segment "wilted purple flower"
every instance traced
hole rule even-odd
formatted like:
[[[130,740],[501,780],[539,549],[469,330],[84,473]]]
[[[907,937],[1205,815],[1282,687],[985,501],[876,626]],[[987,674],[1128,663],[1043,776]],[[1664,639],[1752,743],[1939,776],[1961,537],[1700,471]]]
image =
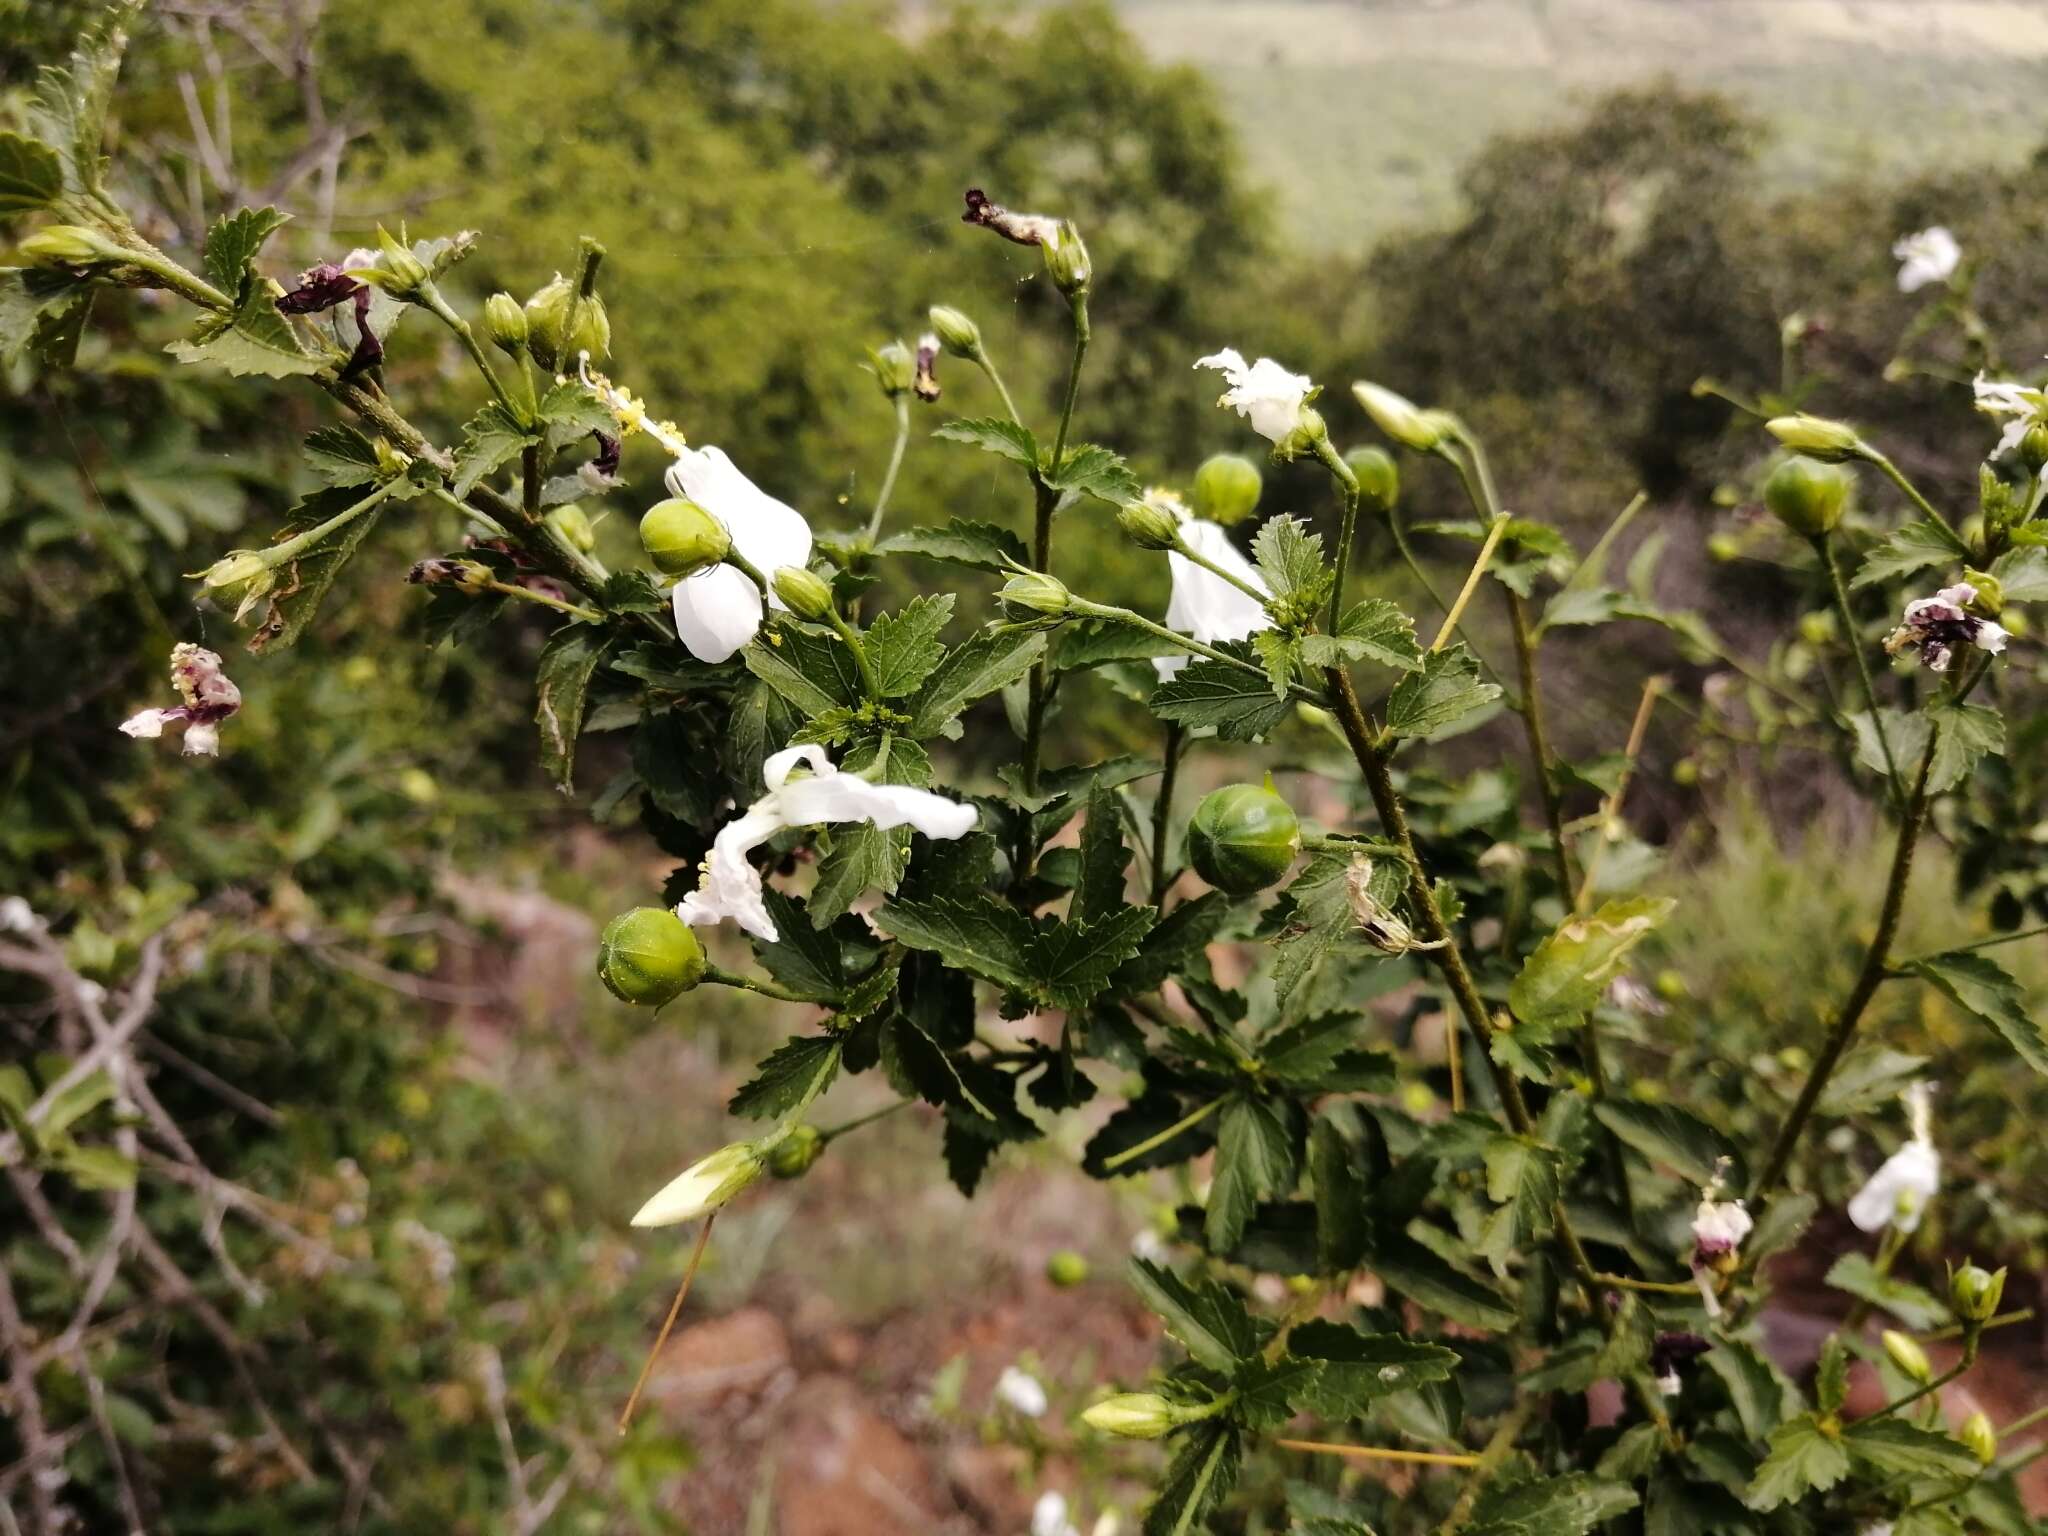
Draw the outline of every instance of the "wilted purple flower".
[[[913,390],[919,399],[929,403],[937,401],[941,394],[941,386],[935,375],[935,363],[941,349],[940,339],[935,332],[927,332],[919,338],[915,362],[915,375]]]
[[[1650,1369],[1661,1392],[1667,1396],[1676,1395],[1682,1384],[1678,1369],[1712,1348],[1711,1343],[1700,1335],[1685,1331],[1658,1332],[1652,1343],[1649,1359]]]
[[[1904,609],[1902,624],[1889,635],[1884,642],[1887,652],[1895,654],[1903,649],[1916,648],[1930,670],[1939,673],[1949,669],[1956,646],[1973,645],[1994,656],[2004,651],[2009,633],[1999,624],[1965,611],[1978,595],[1976,588],[1965,581],[1942,590],[1932,597],[1913,600]]]
[[[241,708],[241,690],[225,675],[219,654],[188,643],[179,643],[171,654],[171,678],[184,700],[182,707],[145,709],[122,723],[120,730],[137,739],[159,739],[168,723],[184,722],[183,752],[188,755],[218,755],[220,724]]]
[[[1035,246],[1059,243],[1060,225],[1057,219],[1042,215],[1013,212],[989,200],[980,188],[970,188],[965,193],[966,210],[961,221],[988,228],[1017,244]]]
[[[301,272],[298,287],[276,299],[277,308],[287,314],[301,315],[323,312],[359,294],[368,292],[368,287],[343,265],[332,263],[321,263]]]

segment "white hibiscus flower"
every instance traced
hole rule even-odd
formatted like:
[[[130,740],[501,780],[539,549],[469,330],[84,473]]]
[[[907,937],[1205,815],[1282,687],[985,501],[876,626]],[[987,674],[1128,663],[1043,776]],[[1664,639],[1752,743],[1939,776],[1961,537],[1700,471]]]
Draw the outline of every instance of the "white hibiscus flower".
[[[1897,280],[1901,293],[1912,293],[1929,284],[1946,282],[1956,270],[1961,258],[1961,248],[1949,229],[1936,225],[1902,237],[1893,245],[1892,254],[1900,263]]]
[[[1209,645],[1245,639],[1272,623],[1261,602],[1228,581],[1177,552],[1168,553],[1171,593],[1164,621],[1167,627]],[[1193,517],[1177,496],[1155,490],[1147,499],[1176,518],[1185,544],[1200,556],[1261,592],[1267,591],[1264,581],[1220,524]],[[1154,666],[1162,678],[1172,677],[1188,663],[1187,655],[1154,658]]]
[[[1303,430],[1314,430],[1320,423],[1308,406],[1319,390],[1307,376],[1292,373],[1268,357],[1248,366],[1240,353],[1231,347],[1199,359],[1194,367],[1218,369],[1224,373],[1229,386],[1218,402],[1248,419],[1254,430],[1278,447]]]
[[[813,540],[808,523],[798,511],[757,488],[717,447],[683,448],[665,475],[670,494],[696,502],[724,526],[737,553],[766,577],[781,567],[807,567]],[[693,657],[711,664],[726,661],[758,633],[763,619],[763,595],[751,578],[733,565],[719,565],[677,582],[672,599],[678,635]],[[765,601],[779,608],[786,606],[770,592]]]

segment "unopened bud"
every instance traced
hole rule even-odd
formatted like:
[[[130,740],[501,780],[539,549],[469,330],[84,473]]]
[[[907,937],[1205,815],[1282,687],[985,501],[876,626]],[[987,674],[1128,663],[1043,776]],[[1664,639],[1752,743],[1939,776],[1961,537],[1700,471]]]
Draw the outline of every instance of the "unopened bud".
[[[807,620],[820,620],[832,611],[832,595],[829,583],[804,567],[784,566],[772,572],[771,585],[774,594],[788,610]]]
[[[677,498],[658,503],[642,516],[639,532],[643,545],[658,569],[669,576],[688,577],[723,562],[731,547],[730,535],[722,523],[693,501]]]
[[[1986,572],[1966,567],[1963,573],[1963,581],[1975,589],[1975,596],[1965,606],[1967,611],[1980,617],[1996,619],[2003,613],[2004,593],[2002,583],[1998,578]]]
[[[971,361],[979,360],[982,355],[982,340],[978,327],[970,317],[956,308],[942,305],[932,307],[929,312],[929,322],[948,352]]]
[[[1069,219],[1061,219],[1055,231],[1040,241],[1046,271],[1060,291],[1071,298],[1087,293],[1092,277],[1092,266],[1089,255],[1076,225]]]
[[[1244,520],[1256,509],[1262,493],[1263,483],[1261,471],[1250,459],[1235,454],[1219,453],[1204,461],[1196,473],[1193,484],[1193,503],[1196,517],[1225,526],[1231,526]]]
[[[70,224],[54,224],[39,229],[18,243],[17,252],[28,265],[82,265],[123,258],[123,249],[89,227]]]
[[[516,355],[527,345],[529,327],[526,314],[516,299],[507,293],[499,292],[491,295],[485,302],[484,311],[486,330],[493,344],[509,354]]]
[[[608,922],[599,940],[596,971],[606,988],[623,1001],[644,1006],[659,1006],[699,984],[707,964],[698,937],[672,910],[642,907],[624,912]]]
[[[527,348],[536,365],[550,372],[572,371],[580,355],[587,352],[593,359],[602,359],[609,354],[610,326],[603,300],[595,292],[579,293],[577,285],[559,273],[529,298],[524,308],[528,326]],[[595,260],[586,259],[588,270],[595,271]]]
[[[1116,515],[1119,526],[1130,539],[1141,548],[1152,550],[1171,550],[1178,547],[1180,540],[1178,520],[1171,511],[1148,498],[1121,507]]]
[[[1423,409],[1396,392],[1371,382],[1360,381],[1353,384],[1354,396],[1379,428],[1391,439],[1417,452],[1431,452],[1445,439],[1452,423],[1444,412]]]
[[[1105,1398],[1084,1410],[1081,1416],[1083,1422],[1099,1432],[1131,1439],[1156,1439],[1162,1437],[1185,1421],[1185,1414],[1166,1398],[1155,1393],[1122,1393]]]
[[[570,503],[554,508],[546,514],[546,521],[570,548],[589,554],[595,547],[596,537],[594,528],[589,517],[578,504]]]
[[[1795,453],[1826,463],[1838,463],[1865,457],[1867,449],[1854,429],[1842,422],[1804,414],[1793,414],[1773,418],[1766,423],[1766,429]]]
[[[1709,537],[1706,543],[1706,550],[1711,559],[1720,563],[1729,563],[1741,557],[1742,544],[1739,538],[1732,533],[1718,532]]]
[[[410,301],[430,280],[429,270],[410,248],[380,225],[377,231],[379,259],[378,271],[382,274],[382,288],[394,298]]]
[[[1966,1419],[1957,1433],[1957,1438],[1972,1451],[1982,1465],[1989,1466],[1997,1459],[1999,1438],[1991,1420],[1985,1412],[1979,1410]]]
[[[1950,1283],[1950,1303],[1956,1314],[1967,1322],[1980,1323],[1987,1321],[1997,1313],[2007,1274],[2004,1268],[1993,1273],[1973,1264],[1967,1263],[1952,1273]]]
[[[1301,849],[1299,818],[1285,800],[1268,787],[1238,783],[1213,791],[1198,804],[1186,833],[1187,856],[1199,875],[1213,887],[1232,895],[1245,895],[1273,884],[1283,876]]]
[[[1084,1256],[1070,1250],[1054,1252],[1047,1261],[1046,1274],[1050,1283],[1059,1288],[1071,1288],[1085,1283],[1089,1273],[1089,1266]]]
[[[260,553],[252,551],[234,551],[213,564],[202,574],[203,585],[211,591],[238,587],[269,577],[272,568]]]
[[[899,340],[869,351],[871,369],[884,396],[893,400],[909,392],[913,386],[916,374],[916,357],[905,344]]]
[[[1768,477],[1762,490],[1766,506],[1788,529],[1810,539],[1825,536],[1839,524],[1845,509],[1850,482],[1849,472],[1831,463],[1796,455],[1781,460]]]
[[[1370,511],[1384,513],[1395,507],[1399,494],[1399,473],[1392,456],[1376,446],[1361,446],[1345,454],[1345,461],[1358,481],[1361,506]]]
[[[1802,614],[1798,622],[1798,631],[1801,639],[1808,645],[1817,647],[1831,643],[1837,636],[1839,627],[1833,610],[1817,609]]]
[[[739,1142],[722,1147],[689,1167],[647,1201],[630,1220],[635,1228],[677,1224],[718,1210],[755,1181],[764,1169],[763,1157],[755,1142]]]
[[[1020,610],[1029,615],[1062,616],[1070,610],[1073,597],[1065,585],[1049,574],[1034,571],[1020,573],[1010,579],[998,593],[999,601],[1008,609]]]
[[[2019,452],[2022,462],[2032,471],[2038,474],[2044,466],[2048,466],[2048,422],[2036,421],[2021,438]]]
[[[791,1128],[788,1134],[768,1151],[766,1158],[767,1172],[776,1179],[791,1180],[802,1177],[823,1155],[826,1143],[822,1133],[814,1126],[804,1123]]]
[[[1911,1380],[1924,1385],[1932,1378],[1933,1370],[1931,1362],[1922,1346],[1909,1335],[1893,1330],[1885,1330],[1881,1335],[1881,1342],[1887,1355],[1895,1366]]]

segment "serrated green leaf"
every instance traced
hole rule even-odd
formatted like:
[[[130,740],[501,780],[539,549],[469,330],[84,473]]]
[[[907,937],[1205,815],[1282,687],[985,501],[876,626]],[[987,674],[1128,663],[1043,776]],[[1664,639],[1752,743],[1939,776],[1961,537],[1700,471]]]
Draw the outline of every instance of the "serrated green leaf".
[[[1433,736],[1498,699],[1502,692],[1497,685],[1480,681],[1478,662],[1461,642],[1425,656],[1421,670],[1404,676],[1389,696],[1386,707],[1386,727],[1394,736],[1420,738]]]
[[[983,895],[972,900],[889,901],[873,915],[881,929],[909,947],[940,955],[948,964],[1015,991],[1029,991],[1033,980],[1027,969],[1036,936],[1027,917],[1012,906]]]
[[[877,546],[877,554],[911,554],[966,567],[1007,574],[1012,564],[1026,564],[1029,554],[1021,538],[996,524],[955,518],[941,526],[910,529],[887,538]]]
[[[810,720],[840,709],[855,709],[862,697],[858,668],[848,648],[835,636],[819,635],[793,624],[783,624],[749,642],[741,657],[748,670]]]
[[[1689,1183],[1703,1187],[1713,1182],[1722,1159],[1739,1170],[1739,1156],[1734,1144],[1692,1113],[1669,1104],[1651,1104],[1607,1097],[1594,1105],[1593,1113],[1612,1134],[1653,1162],[1670,1167]],[[1739,1188],[1743,1181],[1738,1172],[1734,1181]]]
[[[14,133],[0,133],[0,218],[41,210],[55,200],[63,191],[63,166],[58,156],[47,145]]]
[[[1319,1362],[1288,1354],[1274,1360],[1255,1359],[1241,1368],[1232,1384],[1237,1397],[1232,1406],[1234,1415],[1253,1431],[1270,1431],[1284,1425],[1305,1403],[1320,1369]]]
[[[1450,1320],[1487,1332],[1504,1332],[1516,1326],[1517,1313],[1496,1290],[1454,1268],[1424,1246],[1405,1236],[1377,1240],[1367,1262],[1389,1289]]]
[[[1152,1504],[1146,1509],[1141,1536],[1192,1536],[1205,1529],[1208,1516],[1235,1485],[1243,1457],[1239,1430],[1229,1420],[1212,1420],[1198,1424],[1187,1431]]]
[[[1257,1052],[1268,1074],[1293,1088],[1308,1092],[1389,1092],[1395,1085],[1395,1062],[1386,1051],[1354,1049],[1353,1033],[1364,1018],[1354,1012],[1316,1014],[1280,1031],[1260,1043]]]
[[[1607,902],[1586,917],[1569,919],[1537,945],[1509,989],[1509,1006],[1517,1018],[1529,1024],[1552,1024],[1587,1012],[1598,1002],[1629,951],[1676,908],[1674,899],[1659,897],[1636,897]]]
[[[615,437],[619,432],[618,419],[608,405],[590,387],[575,379],[557,381],[541,397],[535,410],[539,424],[551,429],[550,440],[565,444],[595,432]]]
[[[1317,1256],[1319,1268],[1326,1274],[1342,1274],[1356,1267],[1363,1260],[1372,1231],[1366,1204],[1368,1189],[1361,1153],[1334,1117],[1340,1111],[1326,1110],[1312,1124],[1308,1145],[1308,1173],[1316,1215]]]
[[[1969,1449],[1948,1435],[1920,1427],[1894,1416],[1859,1420],[1844,1427],[1841,1440],[1853,1460],[1881,1476],[1919,1478],[1969,1478],[1982,1472],[1982,1465]]]
[[[539,730],[541,765],[558,789],[566,793],[572,788],[576,744],[581,731],[590,680],[615,636],[602,626],[572,622],[551,635],[540,656],[537,675],[536,724]]]
[[[1594,1528],[1636,1507],[1640,1498],[1630,1486],[1584,1473],[1573,1473],[1502,1488],[1489,1488],[1475,1505],[1469,1530],[1472,1536],[1584,1536]]]
[[[1816,1107],[1822,1118],[1840,1118],[1868,1112],[1895,1100],[1906,1084],[1923,1070],[1930,1060],[1876,1045],[1851,1051],[1831,1075]]]
[[[291,580],[271,596],[267,618],[247,642],[247,650],[257,654],[290,648],[306,633],[339,574],[382,519],[392,502],[384,501],[353,518],[315,548],[291,562]],[[357,488],[333,488],[314,493],[293,510],[292,522],[314,525],[361,501]],[[482,607],[467,595],[452,594],[467,607]]]
[[[1261,1335],[1244,1303],[1234,1293],[1212,1279],[1190,1280],[1139,1257],[1130,1262],[1129,1277],[1140,1298],[1200,1366],[1233,1375],[1238,1365],[1257,1356]]]
[[[1277,697],[1263,671],[1252,671],[1210,659],[1196,659],[1154,691],[1149,704],[1155,716],[1192,728],[1213,727],[1226,740],[1249,741],[1267,734],[1290,712],[1287,698]],[[1250,648],[1240,643],[1220,648],[1249,658]]]
[[[1281,630],[1268,628],[1254,632],[1248,642],[1266,671],[1273,695],[1278,700],[1284,700],[1294,679],[1296,659],[1301,654],[1303,642],[1292,634]]]
[[[825,836],[828,846],[820,860],[810,899],[811,920],[822,927],[847,911],[867,892],[873,890],[893,895],[907,870],[911,838],[909,828],[884,828],[868,823],[835,824]]]
[[[1991,566],[1990,573],[1999,583],[2005,602],[2021,602],[2048,599],[2048,549],[2037,547],[2010,549]]]
[[[1236,1094],[1227,1101],[1219,1117],[1218,1142],[1205,1216],[1205,1238],[1211,1252],[1224,1255],[1234,1250],[1259,1200],[1282,1198],[1291,1191],[1299,1170],[1293,1131],[1280,1104],[1261,1095]]]
[[[56,1149],[53,1160],[58,1169],[85,1190],[112,1191],[131,1188],[137,1179],[138,1169],[136,1162],[111,1147],[69,1144]]]
[[[1040,463],[1040,452],[1033,433],[1019,424],[1004,418],[956,418],[934,430],[933,436],[945,440],[965,443],[1034,469]]]
[[[278,311],[267,283],[252,283],[234,312],[227,319],[211,318],[190,338],[170,343],[165,350],[184,363],[213,363],[235,376],[286,377],[314,373],[323,366],[323,358],[307,353],[286,317]]]
[[[1140,500],[1143,492],[1142,484],[1120,455],[1098,444],[1070,446],[1060,464],[1043,475],[1045,483],[1056,490],[1086,494],[1116,506],[1129,506]]]
[[[1778,1367],[1753,1346],[1742,1340],[1723,1340],[1702,1357],[1702,1362],[1724,1385],[1745,1433],[1752,1439],[1763,1440],[1784,1420],[1786,1407],[1796,1401],[1796,1394]]]
[[[1130,854],[1123,840],[1122,814],[1116,793],[1098,781],[1091,788],[1080,847],[1079,874],[1069,912],[1069,921],[1090,922],[1106,916],[1125,906],[1125,877]]]
[[[1928,709],[1927,718],[1938,733],[1928,783],[1929,794],[1940,794],[1960,783],[1986,754],[2003,755],[2005,748],[2005,720],[1994,707],[1967,704],[1937,703]]]
[[[1291,600],[1301,607],[1313,607],[1335,578],[1323,556],[1321,536],[1309,533],[1306,522],[1290,515],[1278,515],[1266,521],[1252,540],[1253,559],[1275,601]]]
[[[1851,590],[1860,589],[1933,566],[1950,563],[1960,555],[1967,556],[1968,550],[1958,548],[1950,534],[1930,520],[1923,519],[1901,527],[1870,552],[1850,583]]]
[[[911,736],[921,739],[936,735],[969,704],[1022,678],[1044,653],[1046,642],[1043,632],[1001,632],[986,629],[949,651],[925,682],[912,707]]]
[[[380,477],[381,468],[374,445],[351,427],[334,425],[314,431],[304,440],[303,451],[307,463],[326,484],[335,487],[351,487],[371,484]]]
[[[898,612],[877,616],[863,640],[867,656],[876,677],[877,689],[883,698],[903,697],[915,691],[938,664],[946,650],[937,637],[950,618],[956,600],[952,593],[915,597]]]
[[[1484,1155],[1488,1197],[1500,1207],[1487,1219],[1476,1248],[1491,1261],[1497,1273],[1505,1273],[1507,1260],[1517,1249],[1547,1228],[1560,1193],[1560,1162],[1556,1151],[1527,1137],[1500,1135],[1488,1142]]]
[[[1040,927],[1034,932],[1027,960],[1035,991],[1056,1007],[1070,1009],[1083,1007],[1103,990],[1119,966],[1136,954],[1141,941],[1157,920],[1157,910],[1149,906],[1124,906],[1094,921],[1052,923]]]
[[[799,1104],[822,1075],[828,1084],[838,1069],[842,1043],[831,1035],[793,1037],[759,1064],[755,1077],[738,1089],[727,1107],[731,1114],[745,1118],[762,1119],[777,1118],[790,1112]]]
[[[102,1068],[90,1073],[57,1096],[45,1107],[34,1128],[40,1138],[53,1139],[62,1135],[91,1111],[114,1098],[116,1087],[111,1076]]]
[[[1412,620],[1393,603],[1385,599],[1368,599],[1353,606],[1342,618],[1336,635],[1311,634],[1302,638],[1303,664],[1317,669],[1365,659],[1410,673],[1421,670],[1424,655],[1415,637]]]
[[[244,208],[218,219],[208,231],[203,244],[203,263],[209,280],[232,300],[240,297],[249,266],[272,234],[289,222],[290,216],[272,207]]]
[[[1767,1511],[1835,1486],[1850,1472],[1850,1457],[1839,1440],[1824,1433],[1815,1417],[1809,1414],[1787,1420],[1769,1436],[1769,1453],[1746,1490],[1745,1502],[1752,1510]]]
[[[1990,957],[1973,951],[1952,951],[1913,962],[1908,968],[1935,986],[1944,996],[1973,1017],[1996,1030],[2028,1065],[2048,1075],[2048,1044],[2038,1023],[2028,1010],[2025,988]]]
[[[1289,1352],[1321,1362],[1322,1367],[1304,1393],[1300,1406],[1327,1419],[1338,1421],[1360,1417],[1374,1401],[1453,1376],[1461,1359],[1452,1349],[1388,1333],[1368,1334],[1335,1321],[1313,1320],[1297,1325],[1288,1336]]]
[[[494,401],[482,409],[465,425],[465,439],[457,454],[457,469],[451,484],[452,493],[459,499],[468,496],[475,487],[538,439]]]
[[[1909,1329],[1921,1331],[1937,1328],[1951,1321],[1947,1307],[1927,1290],[1904,1279],[1881,1273],[1867,1255],[1852,1252],[1842,1255],[1827,1272],[1824,1283],[1893,1314]]]
[[[810,1000],[826,1004],[836,1004],[845,988],[845,974],[840,944],[830,930],[820,931],[802,904],[771,886],[764,886],[763,901],[779,936],[776,944],[753,939],[753,947],[763,966],[778,983]]]

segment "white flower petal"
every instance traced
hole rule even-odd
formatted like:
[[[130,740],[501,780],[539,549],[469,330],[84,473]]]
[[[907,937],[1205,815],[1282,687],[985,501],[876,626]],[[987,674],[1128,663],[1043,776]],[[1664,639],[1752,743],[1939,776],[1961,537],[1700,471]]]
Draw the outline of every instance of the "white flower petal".
[[[764,576],[783,566],[806,567],[812,548],[812,533],[804,517],[793,508],[760,490],[719,448],[683,449],[666,474],[666,483],[672,492],[695,502],[724,524],[738,552]],[[770,600],[778,608],[784,606],[771,596]]]
[[[770,792],[781,790],[798,763],[807,764],[814,776],[837,772],[827,757],[822,746],[814,744],[801,744],[781,750],[765,759],[763,765],[763,781]]]
[[[761,1166],[761,1158],[750,1143],[734,1143],[719,1149],[689,1167],[650,1198],[631,1219],[631,1226],[646,1227],[677,1224],[720,1208],[758,1176]]]
[[[728,918],[765,942],[776,943],[780,935],[765,906],[762,879],[746,855],[786,826],[772,794],[720,830],[707,857],[698,889],[684,896],[675,911],[687,926],[710,926]]]
[[[976,807],[908,786],[871,784],[856,776],[837,772],[789,784],[777,797],[790,825],[864,821],[885,829],[906,825],[934,839],[957,839],[973,829],[979,820]]]
[[[1172,590],[1165,618],[1165,626],[1207,644],[1241,640],[1272,624],[1259,600],[1177,553],[1168,553]],[[1255,568],[1239,551],[1223,527],[1205,520],[1190,518],[1183,520],[1181,533],[1192,550],[1262,592],[1268,590]],[[1154,658],[1155,668],[1161,677],[1171,677],[1186,664],[1187,656]]]
[[[142,739],[157,739],[162,736],[165,723],[171,716],[171,711],[159,708],[144,709],[120,724],[119,730],[133,738]]]
[[[220,735],[218,725],[209,723],[196,723],[188,726],[183,737],[182,750],[185,755],[197,755],[218,756]]]
[[[2010,634],[2003,626],[1991,621],[1980,621],[1974,643],[1987,653],[1995,655],[2004,652]]]
[[[1961,248],[1951,232],[1944,226],[1934,226],[1899,239],[1893,246],[1892,253],[1901,264],[1897,279],[1900,292],[1911,293],[1932,283],[1946,281],[1956,270],[1961,258]]]
[[[1926,1203],[1938,1192],[1940,1178],[1940,1158],[1934,1147],[1916,1139],[1905,1144],[1887,1160],[1849,1202],[1848,1215],[1861,1231],[1874,1232],[1895,1224],[1902,1233],[1912,1233],[1917,1227]]]
[[[1314,386],[1307,376],[1294,374],[1270,358],[1262,358],[1248,367],[1236,349],[1227,348],[1198,360],[1195,366],[1223,370],[1230,386],[1217,403],[1235,410],[1248,419],[1256,432],[1279,446],[1303,425],[1305,403]]]
[[[1698,1205],[1692,1229],[1696,1244],[1710,1252],[1724,1252],[1737,1248],[1753,1227],[1753,1220],[1740,1200],[1721,1202],[1703,1198]]]
[[[672,607],[679,637],[690,654],[702,662],[716,664],[728,659],[757,635],[763,618],[762,595],[751,579],[733,566],[720,565],[677,582],[672,595]]]
[[[1008,1366],[1000,1375],[995,1387],[995,1395],[1000,1402],[1023,1416],[1034,1418],[1042,1416],[1050,1405],[1044,1387],[1036,1378],[1014,1366]]]

